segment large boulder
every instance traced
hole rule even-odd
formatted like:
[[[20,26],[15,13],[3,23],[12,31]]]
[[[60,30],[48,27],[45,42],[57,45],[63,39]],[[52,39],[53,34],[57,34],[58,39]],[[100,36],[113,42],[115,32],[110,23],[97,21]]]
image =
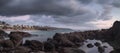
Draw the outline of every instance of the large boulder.
[[[0,43],[1,47],[6,48],[14,48],[14,43],[10,40],[1,40]]]
[[[1,30],[0,31],[0,36],[7,36],[8,35],[5,31]]]
[[[24,46],[25,46],[32,49],[34,51],[42,51],[43,50],[44,44],[39,41],[35,40],[26,40]]]
[[[116,49],[120,48],[120,21],[115,21],[112,27],[109,29],[108,30],[106,33],[105,37],[104,35],[106,41],[112,46]]]
[[[102,45],[98,42],[97,42],[93,44],[97,47],[101,46]]]
[[[16,47],[22,44],[23,38],[20,34],[18,34],[10,33],[9,36],[11,41],[14,43],[15,47]]]
[[[82,38],[82,35],[77,34],[76,36],[73,32],[73,34],[71,33],[67,33],[63,34],[59,33],[56,33],[53,37],[53,39],[57,41],[58,42],[60,46],[69,47],[74,47],[78,46],[76,47],[83,45],[83,41],[85,40],[83,36]]]
[[[90,44],[87,44],[88,49],[89,48],[93,48],[94,46],[94,44],[93,46],[91,42]]]
[[[44,51],[46,52],[55,51],[55,44],[52,43],[47,41],[48,42],[44,42]]]
[[[100,53],[104,53],[105,52],[105,48],[103,46],[99,46],[98,48],[98,52]]]
[[[73,42],[69,40],[67,36],[59,33],[56,33],[54,37],[52,38],[55,40],[56,40],[59,46],[69,47],[73,47],[76,46]]]

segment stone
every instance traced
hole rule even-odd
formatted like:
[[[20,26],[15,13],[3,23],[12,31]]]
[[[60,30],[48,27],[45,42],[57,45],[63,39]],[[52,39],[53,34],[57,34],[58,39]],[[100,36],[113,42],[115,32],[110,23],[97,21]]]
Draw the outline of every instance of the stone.
[[[68,39],[68,37],[59,33],[56,33],[54,37],[53,35],[53,40],[57,41],[57,42],[59,46],[68,47],[72,47],[76,46],[75,43],[74,43]]]
[[[44,51],[46,52],[55,51],[55,45],[53,43],[49,42],[44,42]]]
[[[109,48],[107,46],[103,46],[105,48]]]
[[[98,42],[97,42],[93,44],[97,47],[101,46],[102,45]]]
[[[104,53],[105,52],[105,48],[101,46],[98,47],[98,52],[100,53]]]
[[[0,31],[0,36],[8,36],[8,35],[5,31],[1,30]]]
[[[0,45],[4,48],[14,48],[14,43],[10,40],[2,40],[1,42],[0,40]]]
[[[94,46],[90,43],[91,44],[87,44],[88,49],[89,48],[93,48]]]
[[[8,35],[5,31],[1,30],[0,31],[0,39],[2,39],[3,40],[5,36],[6,38]]]
[[[15,47],[16,47],[22,44],[23,38],[20,34],[15,34],[11,33],[10,35],[9,33],[10,40],[14,43]]]
[[[34,50],[37,51],[42,51],[44,46],[43,43],[39,42],[41,41],[33,40],[26,40],[24,44],[24,46],[25,46],[32,49],[34,52]]]

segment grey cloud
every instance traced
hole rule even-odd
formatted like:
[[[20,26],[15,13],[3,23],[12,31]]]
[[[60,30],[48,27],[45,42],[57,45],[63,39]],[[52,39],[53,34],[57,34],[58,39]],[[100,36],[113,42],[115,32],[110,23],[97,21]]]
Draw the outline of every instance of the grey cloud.
[[[44,25],[58,27],[69,28],[73,29],[77,29],[77,28],[85,30],[86,29],[90,29],[95,28],[96,29],[98,28],[94,25],[90,23],[89,23],[92,19],[93,21],[93,17],[94,16],[90,15],[87,17],[86,15],[86,18],[84,14],[84,16],[81,15],[81,18],[80,16],[72,17],[68,17],[62,16],[64,17],[52,16],[38,15],[35,16],[33,15],[32,14],[30,19],[34,21],[36,26],[37,23],[40,23],[37,25]],[[82,18],[83,16],[84,18]],[[91,16],[91,17],[90,18],[90,16]],[[39,18],[40,17],[42,18]],[[56,18],[55,19],[55,17],[56,17]]]
[[[80,3],[87,4],[93,2],[93,0],[78,0],[82,2]]]
[[[0,7],[5,6],[7,4],[11,1],[13,0],[0,0]]]
[[[10,1],[6,0],[0,0],[1,3],[0,4],[1,4],[0,8],[1,6],[0,11],[0,15],[7,16],[16,16],[30,14],[39,14],[54,15],[67,16],[80,15],[86,13],[88,13],[86,12],[90,10],[84,10],[83,6],[84,7],[85,5],[83,4],[87,4],[90,5],[88,4],[93,2],[95,3],[97,1],[100,3],[105,3],[107,4],[112,2],[112,0],[9,0]]]
[[[109,5],[115,1],[113,0],[98,0],[97,2],[101,4],[105,4]]]
[[[120,0],[113,0],[115,1],[111,4],[115,7],[118,7],[119,9],[120,5]]]
[[[75,4],[77,3],[77,0],[12,0],[12,2],[9,2],[11,3],[5,5],[5,4],[1,6],[0,11],[0,15],[11,16],[12,16],[16,15],[14,16],[18,15],[33,14],[43,14],[50,15],[48,14],[53,15],[66,15],[64,16],[68,15],[67,16],[71,15],[82,14],[84,13],[84,9],[79,10],[75,10],[78,9],[75,7],[77,7],[81,4]],[[72,2],[76,2],[76,3],[72,3]],[[75,5],[77,6],[72,6]],[[4,1],[3,3],[5,3]],[[1,3],[1,0],[0,1]]]

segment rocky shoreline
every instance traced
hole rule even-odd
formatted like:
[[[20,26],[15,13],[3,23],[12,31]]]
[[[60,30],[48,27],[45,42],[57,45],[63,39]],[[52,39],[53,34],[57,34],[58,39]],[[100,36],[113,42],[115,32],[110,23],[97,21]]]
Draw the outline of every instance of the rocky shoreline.
[[[120,21],[116,21],[110,29],[94,30],[81,32],[77,32],[63,33],[64,34],[60,33],[56,33],[53,37],[54,38],[48,38],[47,41],[42,42],[35,40],[26,40],[24,44],[23,42],[23,38],[26,37],[28,37],[32,35],[26,32],[21,32],[15,31],[17,32],[12,32],[9,34],[8,34],[2,30],[0,30],[0,53],[84,53],[86,52],[80,49],[77,48],[80,47],[83,45],[84,45],[85,40],[89,39],[91,40],[95,39],[97,40],[101,40],[103,42],[108,42],[114,49],[114,51],[109,52],[112,53],[119,53],[120,51]],[[98,43],[93,44],[96,46],[97,46],[100,53],[104,53],[104,50],[106,49],[103,49],[107,47],[105,46],[100,46],[100,44]],[[87,45],[88,48],[92,48],[94,46],[90,44]],[[10,38],[6,40],[3,38],[6,37],[6,36]]]

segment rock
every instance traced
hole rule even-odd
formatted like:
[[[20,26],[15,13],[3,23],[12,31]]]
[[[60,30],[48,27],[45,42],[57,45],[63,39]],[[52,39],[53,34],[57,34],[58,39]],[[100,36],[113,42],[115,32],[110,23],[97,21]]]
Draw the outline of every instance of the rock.
[[[2,40],[1,42],[0,40],[0,45],[4,48],[14,48],[14,43],[10,40]]]
[[[72,47],[76,46],[75,43],[74,43],[67,38],[69,37],[66,37],[66,36],[59,33],[56,33],[54,37],[53,35],[53,40],[57,41],[58,45],[61,46],[68,47]]]
[[[101,46],[102,45],[98,42],[97,42],[93,44],[97,47]]]
[[[109,29],[108,30],[106,33],[106,37],[107,41],[114,41],[115,39],[119,40],[120,34],[120,21],[115,21],[112,27]]]
[[[32,50],[31,49],[23,46],[20,46],[16,48],[15,49],[14,51],[13,49],[14,53],[28,53]]]
[[[12,32],[8,35],[19,35],[23,37],[28,37],[33,36],[27,32],[25,32],[15,31],[13,32]]]
[[[31,40],[26,40],[24,46],[25,46],[32,49],[34,51],[42,51],[44,46],[42,42],[41,44],[41,42],[36,40],[33,40],[29,41]]]
[[[90,48],[94,47],[91,43],[86,45],[88,46],[86,47]]]
[[[98,47],[98,52],[100,53],[104,53],[105,52],[105,48],[101,46]]]
[[[0,39],[5,39],[3,38],[8,36],[8,35],[5,31],[1,30],[0,31]]]
[[[112,24],[114,25],[109,29],[108,30],[105,34],[105,39],[110,45],[116,49],[119,49],[120,47],[120,21],[116,21]]]
[[[1,30],[0,31],[0,36],[8,36],[8,35],[5,31]]]
[[[49,42],[44,42],[44,51],[46,52],[55,51],[55,45],[53,43]]]
[[[61,53],[85,53],[83,50],[75,48],[63,48],[58,52]]]
[[[18,34],[10,33],[9,36],[11,41],[14,43],[15,47],[16,47],[22,44],[22,39],[23,39],[21,35],[22,34]]]
[[[65,34],[60,33],[56,33],[53,37],[53,40],[56,40],[59,44],[60,45],[66,47],[77,47],[83,45],[84,40],[85,40],[83,36],[81,35],[76,34],[72,33],[74,34],[70,33],[71,34],[67,33],[63,33]]]
[[[114,50],[109,53],[120,53],[120,49],[114,49]]]
[[[109,48],[107,46],[103,46],[105,48]]]
[[[69,35],[67,36],[68,40],[69,40],[75,44],[77,46],[82,46],[84,41],[85,41],[84,37],[83,37],[80,35]]]

